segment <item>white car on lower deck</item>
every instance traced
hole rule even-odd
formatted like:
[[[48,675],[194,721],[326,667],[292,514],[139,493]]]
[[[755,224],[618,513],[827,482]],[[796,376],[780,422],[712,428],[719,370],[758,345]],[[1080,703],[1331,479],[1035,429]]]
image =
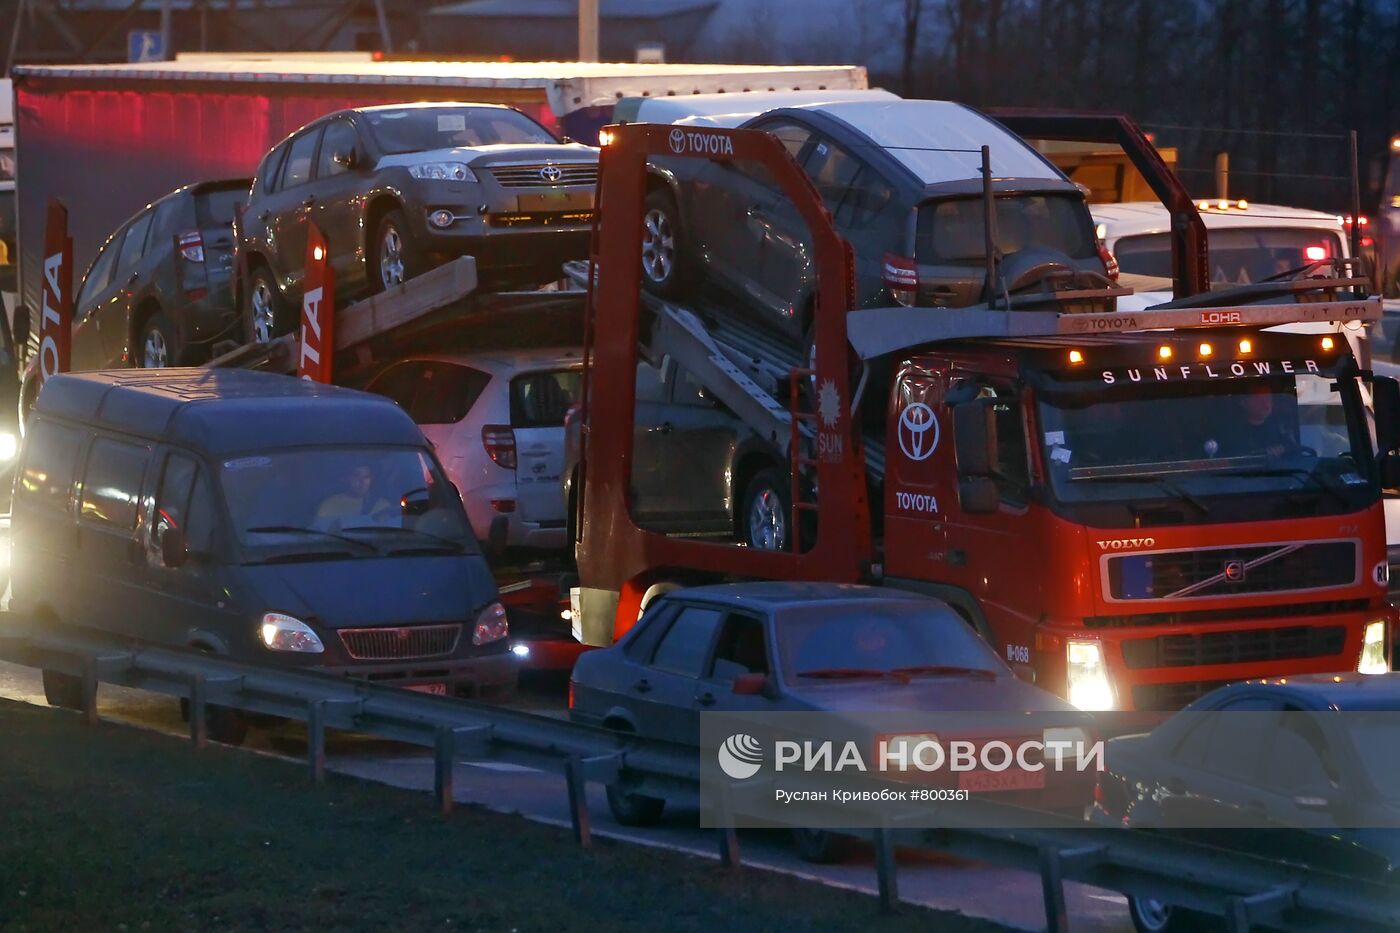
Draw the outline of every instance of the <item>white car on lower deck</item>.
[[[372,380],[365,389],[391,398],[413,418],[433,446],[450,480],[458,487],[475,535],[485,542],[495,517],[507,518],[506,546],[541,550],[562,548],[566,545],[565,510],[561,480],[564,452],[564,419],[570,407],[577,401],[582,379],[582,352],[576,349],[551,348],[416,356],[392,364]]]

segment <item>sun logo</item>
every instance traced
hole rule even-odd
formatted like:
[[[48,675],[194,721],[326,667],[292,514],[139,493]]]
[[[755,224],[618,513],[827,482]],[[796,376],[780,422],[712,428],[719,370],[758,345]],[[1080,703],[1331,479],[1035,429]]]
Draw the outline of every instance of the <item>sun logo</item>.
[[[822,425],[828,429],[834,428],[840,415],[841,399],[833,380],[827,379],[822,382],[818,394],[818,412]]]

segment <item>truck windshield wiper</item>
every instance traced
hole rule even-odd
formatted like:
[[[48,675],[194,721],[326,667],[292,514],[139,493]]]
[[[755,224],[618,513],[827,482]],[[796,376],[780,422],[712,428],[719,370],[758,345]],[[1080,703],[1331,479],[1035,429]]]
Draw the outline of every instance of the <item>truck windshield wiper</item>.
[[[1201,500],[1181,487],[1176,483],[1162,476],[1154,475],[1135,474],[1118,476],[1106,475],[1087,477],[1071,480],[1072,483],[1089,482],[1152,483],[1157,485],[1191,505],[1203,516],[1209,515],[1210,510]]]
[[[1294,477],[1304,480],[1307,484],[1305,489],[1312,489],[1329,495],[1340,505],[1345,507],[1351,504],[1336,487],[1326,482],[1317,472],[1296,467],[1249,467],[1238,469],[1228,469],[1208,471],[1206,475],[1246,477]]]
[[[997,673],[991,670],[973,667],[950,665],[916,665],[894,668],[889,672],[893,675],[943,675],[966,676],[992,680],[996,679]]]
[[[840,668],[832,667],[799,672],[795,676],[824,679],[837,679],[884,678],[889,674],[887,670],[855,668]]]
[[[376,554],[380,553],[379,549],[369,542],[321,529],[287,525],[267,525],[243,529],[245,533],[289,533],[318,535],[342,541],[368,550]]]

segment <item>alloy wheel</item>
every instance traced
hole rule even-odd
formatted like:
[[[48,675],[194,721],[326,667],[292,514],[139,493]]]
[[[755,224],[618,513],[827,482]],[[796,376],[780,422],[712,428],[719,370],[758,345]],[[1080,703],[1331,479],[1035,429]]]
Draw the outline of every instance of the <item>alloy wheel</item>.
[[[169,365],[169,356],[168,349],[164,335],[158,328],[153,328],[146,335],[143,348],[142,363],[143,368],[162,368]]]
[[[642,250],[643,270],[654,284],[667,281],[672,273],[675,261],[675,241],[670,218],[665,212],[659,209],[652,209],[645,213]]]
[[[748,536],[750,545],[758,549],[774,551],[781,550],[786,546],[786,523],[787,519],[781,498],[773,488],[763,488],[754,498],[748,515]]]
[[[381,283],[385,289],[402,283],[405,278],[402,238],[396,228],[391,225],[385,228],[380,244],[379,265]]]
[[[251,298],[252,312],[252,322],[254,338],[257,343],[265,344],[271,341],[275,327],[276,311],[270,285],[261,277],[254,282]]]

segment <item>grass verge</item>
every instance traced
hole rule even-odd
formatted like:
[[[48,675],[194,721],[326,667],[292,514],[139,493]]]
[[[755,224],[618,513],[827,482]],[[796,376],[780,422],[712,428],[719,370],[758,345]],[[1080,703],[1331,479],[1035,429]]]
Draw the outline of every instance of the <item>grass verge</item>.
[[[72,714],[0,700],[0,929],[9,930],[467,930],[514,931],[552,930],[745,931],[857,929],[879,933],[908,930],[990,933],[1004,928],[995,924],[908,907],[896,917],[880,917],[872,898],[757,870],[726,871],[709,859],[595,839],[593,851],[580,850],[565,831],[466,805],[445,819],[432,812],[427,796],[332,775],[325,786],[315,787],[297,765],[216,746],[199,752],[171,737],[110,724],[88,729]]]

